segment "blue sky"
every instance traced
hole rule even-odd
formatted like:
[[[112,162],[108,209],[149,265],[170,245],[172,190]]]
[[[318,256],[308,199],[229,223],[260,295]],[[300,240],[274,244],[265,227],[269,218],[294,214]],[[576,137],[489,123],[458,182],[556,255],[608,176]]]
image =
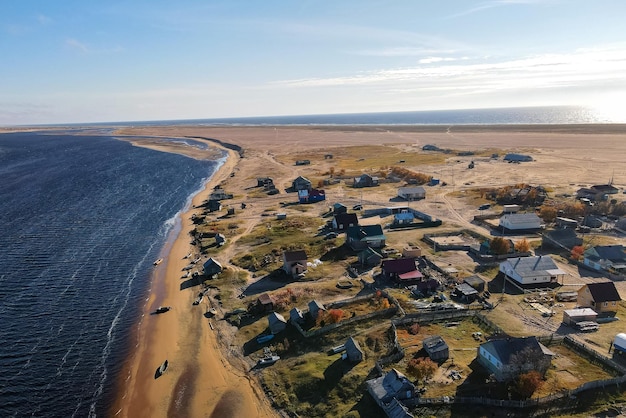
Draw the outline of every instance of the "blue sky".
[[[624,112],[626,97],[626,0],[387,0],[310,0],[188,1],[0,0],[0,125],[178,119],[423,110],[549,105],[586,105]]]

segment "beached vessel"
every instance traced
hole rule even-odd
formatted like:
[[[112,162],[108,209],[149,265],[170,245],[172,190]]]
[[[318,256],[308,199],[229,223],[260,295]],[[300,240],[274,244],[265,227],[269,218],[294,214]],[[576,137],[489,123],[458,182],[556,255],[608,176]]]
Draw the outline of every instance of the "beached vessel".
[[[257,342],[257,343],[262,344],[271,340],[275,337],[274,336],[273,334],[265,334],[267,335],[262,335],[256,338]]]
[[[280,359],[280,357],[276,355],[270,355],[272,356],[267,356],[262,358],[258,360],[257,364],[260,366],[264,366],[273,364]]]
[[[193,303],[193,305],[199,305],[202,301],[204,297],[204,295],[201,291]]]
[[[168,367],[168,360],[166,359],[161,365],[158,370],[158,371],[160,375],[164,374]]]
[[[160,258],[156,260],[153,262],[153,266],[154,264],[155,266],[160,264],[163,260],[163,258]]]
[[[217,312],[216,308],[213,307],[208,310],[208,311],[211,315],[215,316],[217,313]]]
[[[167,312],[172,308],[168,306],[159,306],[155,311],[156,314],[159,314]]]

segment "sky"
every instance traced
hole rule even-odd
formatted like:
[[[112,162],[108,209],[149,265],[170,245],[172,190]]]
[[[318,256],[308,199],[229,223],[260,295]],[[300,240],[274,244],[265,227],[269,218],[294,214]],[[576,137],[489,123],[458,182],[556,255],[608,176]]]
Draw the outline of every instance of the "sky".
[[[626,90],[626,1],[620,0],[281,0],[176,0],[104,0],[0,0],[0,125],[136,121],[265,116],[563,105],[597,106],[608,112],[626,112]]]

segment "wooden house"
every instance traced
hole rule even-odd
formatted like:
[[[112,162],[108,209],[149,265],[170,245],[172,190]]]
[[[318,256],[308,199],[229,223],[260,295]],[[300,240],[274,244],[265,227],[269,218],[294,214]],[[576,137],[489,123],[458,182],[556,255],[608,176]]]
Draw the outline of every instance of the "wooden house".
[[[434,361],[439,363],[443,362],[449,358],[449,348],[447,344],[441,336],[436,335],[429,337],[425,338],[422,343],[424,349],[428,355],[430,359]]]
[[[358,262],[363,266],[370,267],[379,266],[383,258],[383,257],[380,253],[373,249],[368,246],[366,249],[358,253]]]
[[[401,281],[400,276],[407,273],[419,272],[415,263],[415,259],[411,258],[401,258],[397,259],[387,259],[382,261],[382,274],[385,279],[392,280],[397,282]]]
[[[599,314],[605,316],[609,316],[613,315],[617,312],[619,303],[622,300],[616,288],[614,282],[609,281],[584,284],[578,291],[578,295],[577,302],[579,307],[589,307]]]
[[[326,200],[325,191],[320,189],[311,188],[309,189],[298,190],[298,195],[299,203],[304,204],[309,203],[313,203]]]
[[[204,275],[208,277],[212,277],[222,272],[223,268],[222,266],[218,261],[213,258],[209,258],[203,265],[204,273]]]
[[[351,227],[358,226],[358,216],[354,213],[340,213],[335,215],[332,221],[332,226],[334,230],[340,231],[344,231]]]
[[[291,309],[289,317],[289,322],[293,324],[302,324],[305,322],[303,313],[299,308],[295,307]]]
[[[347,360],[353,363],[357,363],[363,360],[364,353],[357,341],[353,337],[349,337],[344,345],[345,347],[345,355]]]
[[[274,311],[275,306],[275,302],[271,295],[267,293],[263,293],[256,299],[254,307],[257,312],[265,313]]]
[[[495,339],[486,342],[480,345],[477,350],[477,361],[498,381],[509,381],[514,379],[521,374],[534,370],[544,375],[551,363],[552,358],[555,354],[539,342],[535,336],[530,337]]]
[[[380,225],[368,225],[364,226],[356,226],[348,227],[346,231],[346,244],[356,251],[364,249],[368,247],[375,248],[381,248],[385,246],[386,242],[386,238]]]
[[[421,186],[417,186],[413,187],[402,187],[398,188],[397,195],[399,197],[409,201],[425,199],[426,195],[426,190]]]
[[[322,311],[326,312],[326,309],[323,304],[322,304],[316,300],[313,300],[308,303],[308,311],[309,315],[313,321],[316,321],[318,317]]]
[[[398,418],[413,417],[400,402],[404,400],[410,399],[416,396],[416,389],[414,384],[403,374],[393,367],[390,371],[379,377],[366,381],[367,388],[369,393],[378,405],[384,410],[386,415]],[[390,411],[394,411],[393,415],[390,415]]]
[[[596,321],[598,315],[593,309],[589,308],[577,308],[575,309],[569,309],[563,311],[563,317],[562,322],[567,325],[574,325],[577,323],[585,321]]]
[[[297,276],[306,272],[307,270],[307,256],[305,250],[296,250],[294,251],[285,251],[283,254],[283,270],[288,274],[293,276]]]
[[[357,188],[370,187],[378,186],[380,182],[378,177],[372,176],[368,174],[362,174],[362,175],[353,179],[353,187]]]
[[[277,334],[283,331],[286,327],[287,322],[283,316],[275,312],[273,312],[268,315],[268,324],[271,334]]]
[[[598,271],[605,271],[617,274],[626,274],[626,253],[623,245],[610,245],[606,246],[594,246],[584,251],[584,258],[583,262],[586,266]]]
[[[312,184],[311,181],[306,178],[302,176],[298,177],[292,181],[292,189],[297,191],[300,190],[308,190],[312,188]]]

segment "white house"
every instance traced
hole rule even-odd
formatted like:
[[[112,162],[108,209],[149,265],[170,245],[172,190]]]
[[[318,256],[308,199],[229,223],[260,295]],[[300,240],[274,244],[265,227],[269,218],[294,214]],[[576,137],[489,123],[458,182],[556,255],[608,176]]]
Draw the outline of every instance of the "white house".
[[[499,271],[504,274],[509,278],[522,285],[530,285],[557,282],[559,277],[563,276],[567,273],[560,269],[552,259],[548,256],[536,256],[532,257],[528,257],[510,258],[500,264]]]
[[[540,229],[542,226],[542,221],[536,214],[532,213],[509,213],[502,216],[499,221],[499,226],[508,230],[514,231],[517,230],[531,230]]]
[[[416,187],[402,187],[398,188],[398,197],[408,200],[415,200],[424,199],[426,194],[424,187],[418,186]]]

